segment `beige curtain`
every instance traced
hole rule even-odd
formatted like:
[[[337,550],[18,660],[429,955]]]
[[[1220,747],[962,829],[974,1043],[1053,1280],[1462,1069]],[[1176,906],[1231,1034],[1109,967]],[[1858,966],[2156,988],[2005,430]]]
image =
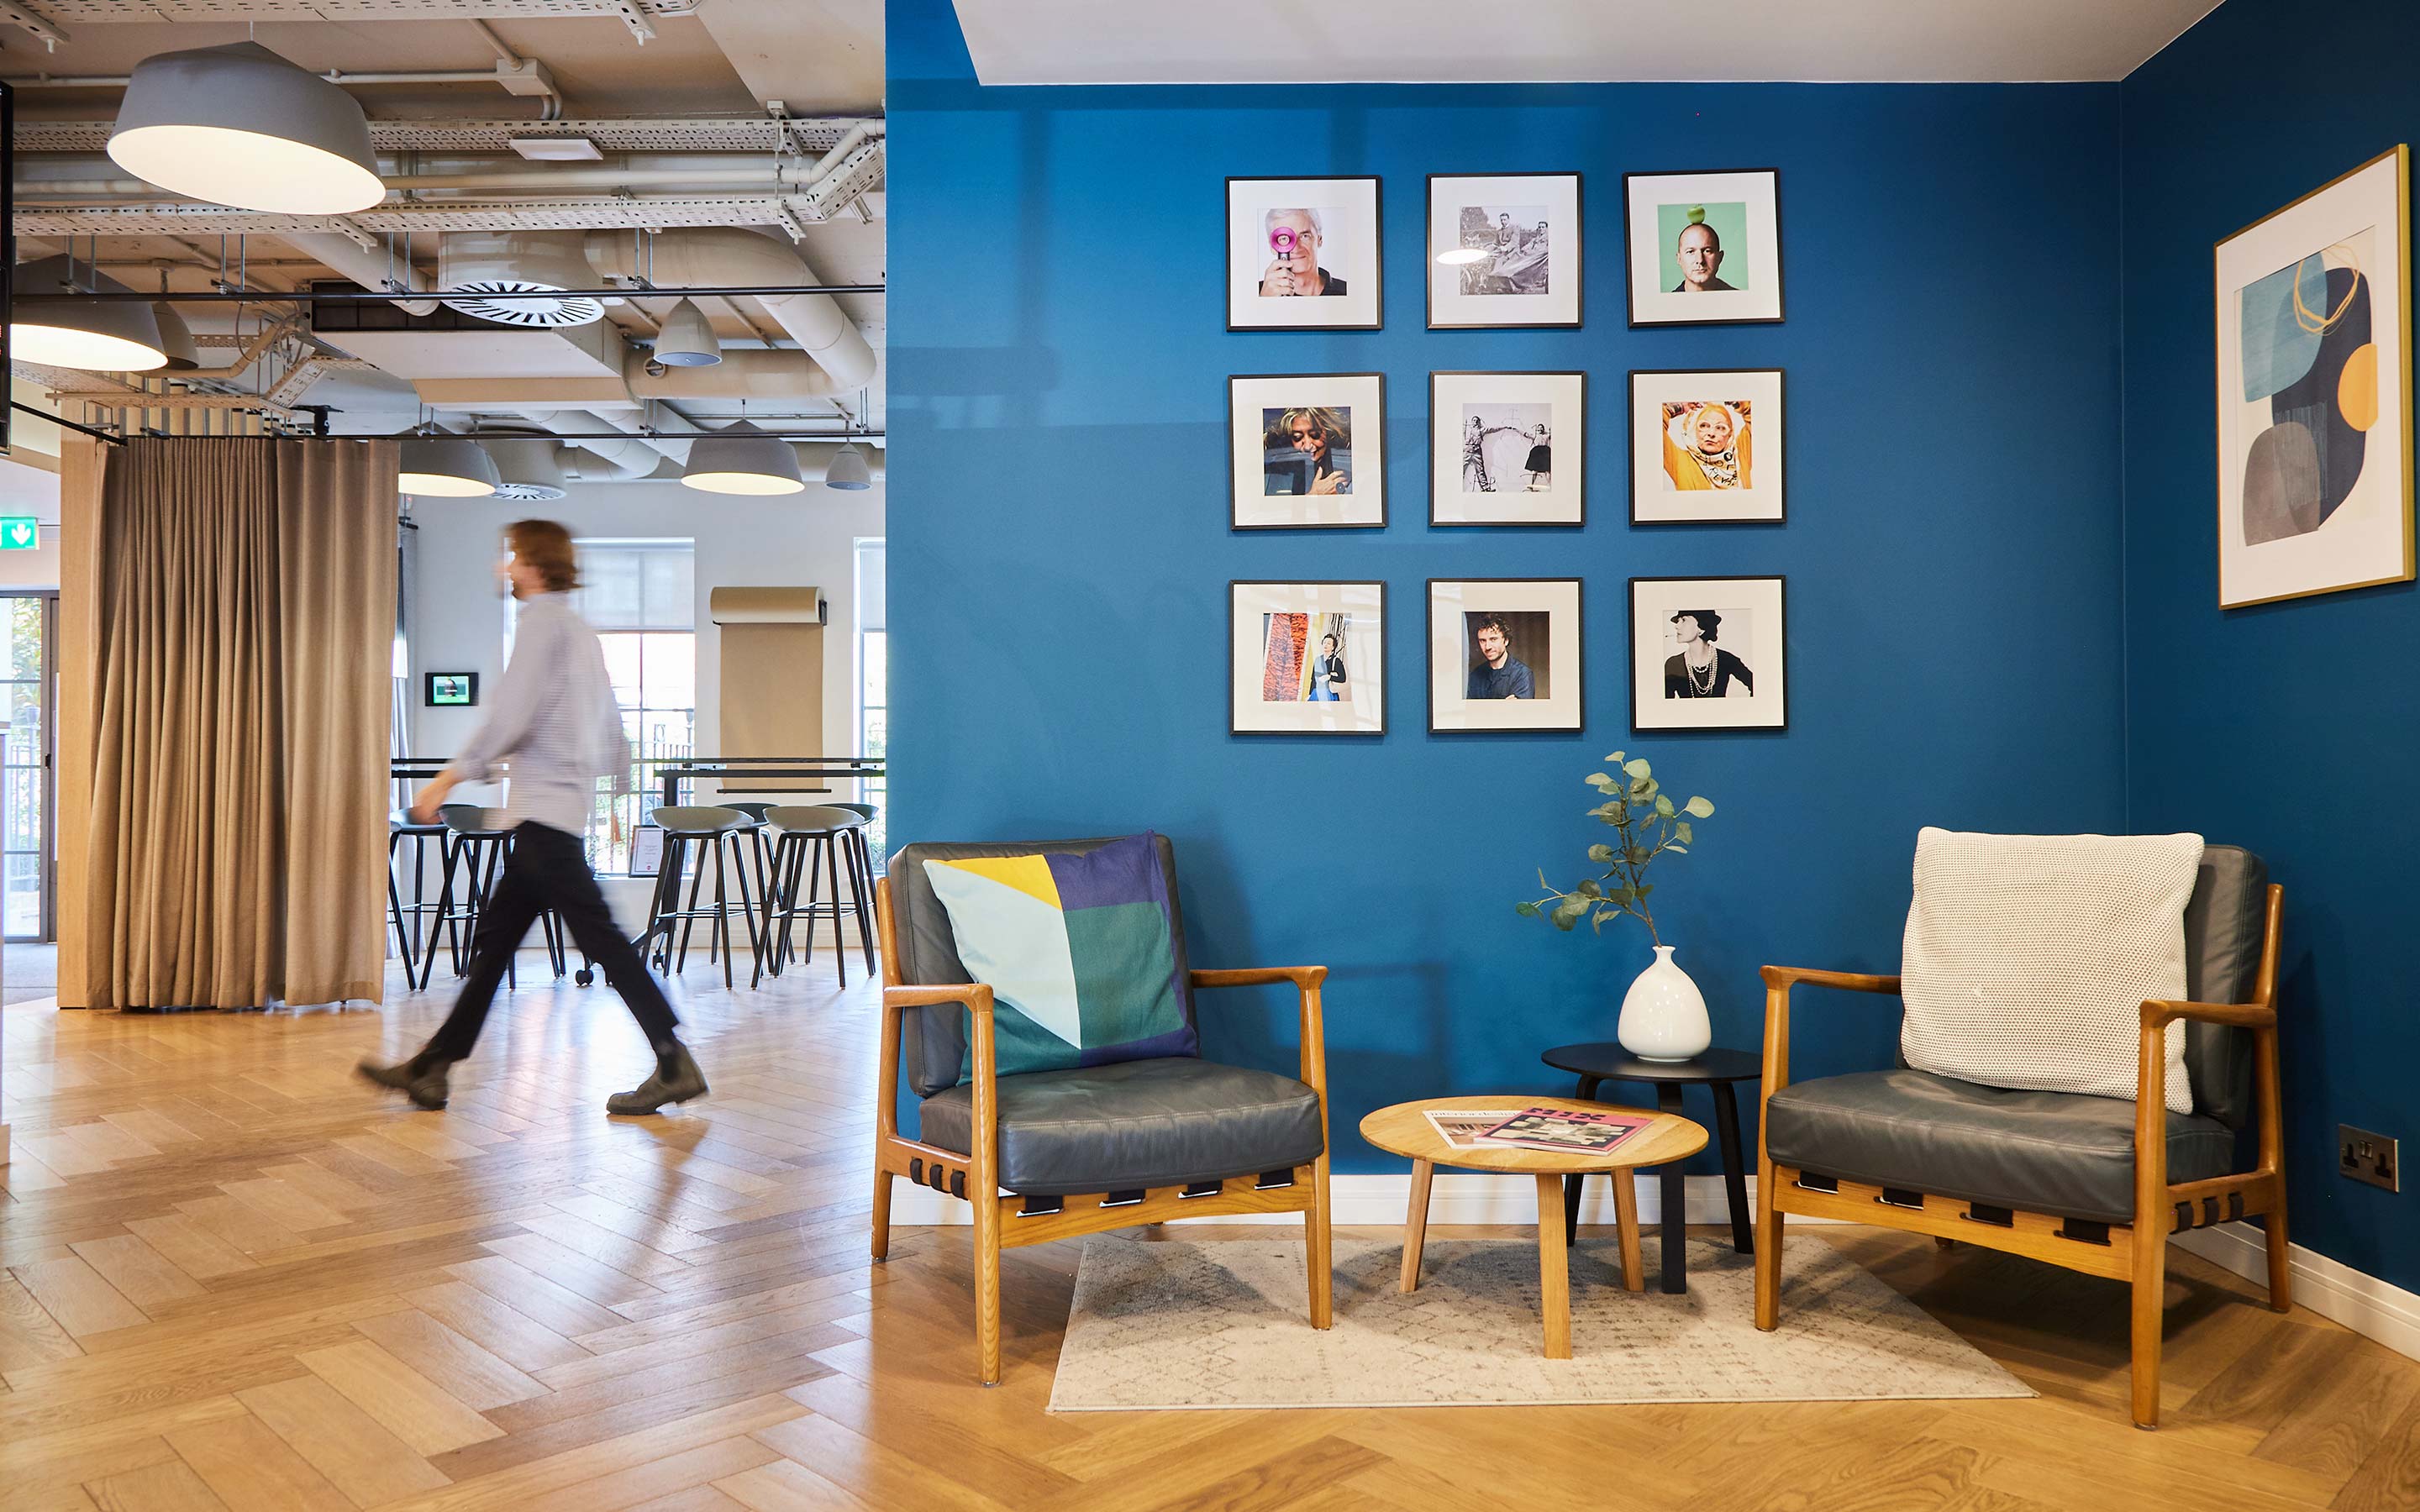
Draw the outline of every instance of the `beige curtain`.
[[[104,455],[87,563],[90,727],[76,754],[88,760],[80,950],[62,949],[63,970],[78,955],[86,1007],[254,1007],[380,996],[383,978],[384,799],[396,570],[394,445],[227,439],[132,442]]]

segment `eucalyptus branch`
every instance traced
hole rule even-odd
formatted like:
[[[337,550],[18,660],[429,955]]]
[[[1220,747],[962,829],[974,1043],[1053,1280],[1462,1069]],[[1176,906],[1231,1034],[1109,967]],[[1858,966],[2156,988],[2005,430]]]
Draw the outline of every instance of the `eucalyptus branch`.
[[[1516,912],[1525,917],[1545,917],[1568,933],[1584,916],[1599,934],[1606,920],[1625,915],[1640,919],[1657,947],[1662,943],[1647,900],[1654,886],[1645,880],[1649,867],[1666,852],[1685,856],[1694,841],[1693,822],[1712,816],[1714,806],[1697,795],[1677,806],[1662,790],[1645,758],[1625,759],[1619,750],[1606,759],[1621,773],[1596,772],[1584,779],[1605,800],[1587,813],[1616,830],[1615,842],[1590,845],[1588,859],[1609,869],[1598,875],[1583,877],[1569,890],[1556,888],[1540,870],[1539,880],[1544,897],[1516,903]]]

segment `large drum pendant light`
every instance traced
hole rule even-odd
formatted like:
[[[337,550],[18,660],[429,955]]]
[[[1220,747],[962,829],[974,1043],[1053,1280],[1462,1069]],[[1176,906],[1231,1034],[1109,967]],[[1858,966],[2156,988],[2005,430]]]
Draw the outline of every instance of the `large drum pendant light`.
[[[365,209],[384,198],[365,114],[352,96],[254,42],[157,54],[139,63],[131,76],[106,151],[112,160],[133,176],[172,193],[225,206],[272,213],[339,214]]]
[[[160,369],[168,363],[166,347],[152,305],[132,301],[99,301],[78,298],[79,291],[126,293],[127,286],[88,269],[73,270],[68,257],[59,255],[21,265],[14,271],[14,290],[8,314],[10,354],[15,361],[76,370],[141,372]]]
[[[803,491],[805,484],[794,447],[788,440],[768,435],[744,420],[694,440],[682,480],[685,486],[705,491],[740,495],[774,495]]]
[[[422,432],[404,438],[400,449],[398,488],[399,493],[458,498],[488,497],[499,491],[501,472],[490,455],[476,440]]]

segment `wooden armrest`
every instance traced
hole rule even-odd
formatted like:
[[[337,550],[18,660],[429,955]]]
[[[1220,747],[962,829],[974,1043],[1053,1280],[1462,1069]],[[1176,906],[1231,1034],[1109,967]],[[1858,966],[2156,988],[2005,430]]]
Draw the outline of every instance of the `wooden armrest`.
[[[1272,984],[1282,981],[1292,983],[1299,989],[1319,986],[1329,969],[1323,965],[1202,969],[1194,969],[1189,974],[1191,985],[1198,988],[1213,988]]]
[[[1900,990],[1900,978],[1897,975],[1875,975],[1767,964],[1761,969],[1761,976],[1768,987],[1780,988],[1801,983],[1844,990],[1896,995]]]
[[[2146,1030],[2163,1029],[2171,1022],[2180,1019],[2246,1027],[2270,1027],[2276,1024],[2274,1007],[2257,1004],[2219,1004],[2175,1000],[2148,1000],[2140,1007],[2141,1024]]]
[[[961,985],[913,985],[885,986],[883,993],[883,1006],[887,1012],[913,1008],[962,1005],[976,1014],[987,1017],[995,1011],[994,989],[988,984],[972,983]]]

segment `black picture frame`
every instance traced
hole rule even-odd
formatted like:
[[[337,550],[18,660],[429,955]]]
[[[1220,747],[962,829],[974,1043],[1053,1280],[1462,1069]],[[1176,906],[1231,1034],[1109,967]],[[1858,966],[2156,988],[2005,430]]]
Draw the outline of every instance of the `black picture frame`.
[[[1390,518],[1391,501],[1387,483],[1385,423],[1388,415],[1387,380],[1384,372],[1231,374],[1227,376],[1227,414],[1226,447],[1231,532],[1253,532],[1272,531],[1359,531],[1387,529]],[[1380,485],[1377,520],[1343,523],[1295,522],[1244,523],[1238,514],[1239,480],[1235,469],[1236,386],[1239,382],[1293,379],[1335,379],[1339,378],[1375,379],[1378,387],[1377,466],[1373,470]],[[1357,462],[1356,476],[1362,475]]]
[[[1631,726],[1634,734],[1716,735],[1731,733],[1786,733],[1789,729],[1790,683],[1787,613],[1787,579],[1784,574],[1692,574],[1681,575],[1637,576],[1629,579],[1627,648],[1624,673],[1630,687]],[[1768,582],[1774,584],[1782,622],[1776,640],[1780,657],[1783,717],[1776,722],[1701,727],[1643,724],[1638,676],[1639,590],[1648,583]]]
[[[1229,735],[1245,738],[1327,738],[1358,739],[1382,737],[1388,729],[1386,704],[1392,692],[1386,687],[1386,637],[1389,624],[1387,606],[1388,585],[1383,579],[1312,579],[1289,578],[1285,579],[1230,579],[1226,603],[1229,612],[1228,655]],[[1235,656],[1236,633],[1236,589],[1250,587],[1283,588],[1375,588],[1378,596],[1380,694],[1376,728],[1369,730],[1335,731],[1289,731],[1246,730],[1237,727],[1234,717],[1236,678],[1239,671]]]
[[[1625,475],[1628,481],[1629,523],[1636,528],[1697,527],[1713,526],[1728,528],[1780,527],[1788,522],[1787,462],[1789,424],[1786,368],[1777,365],[1760,367],[1681,368],[1634,369],[1628,371],[1624,422],[1626,436]],[[1642,377],[1685,377],[1773,374],[1783,407],[1777,443],[1784,473],[1781,512],[1771,518],[1724,518],[1708,517],[1641,519],[1638,513],[1639,429],[1637,424],[1638,381]]]
[[[1432,474],[1429,500],[1429,524],[1432,529],[1449,530],[1470,529],[1528,529],[1575,530],[1586,527],[1587,517],[1589,447],[1587,443],[1588,374],[1585,370],[1434,370],[1429,374],[1431,409],[1428,430],[1428,454]],[[1579,404],[1580,465],[1577,471],[1579,516],[1574,520],[1450,521],[1437,519],[1437,501],[1443,480],[1436,472],[1441,415],[1438,395],[1438,379],[1449,378],[1567,378],[1578,379]]]
[[[1632,329],[1676,329],[1693,327],[1782,323],[1786,316],[1786,281],[1780,270],[1784,244],[1781,212],[1780,169],[1776,166],[1760,167],[1624,172],[1622,200],[1623,238],[1622,279],[1627,322]],[[1729,175],[1761,175],[1770,176],[1773,185],[1776,274],[1782,284],[1775,298],[1775,313],[1770,316],[1680,320],[1640,320],[1637,316],[1633,271],[1637,228],[1632,225],[1630,212],[1632,179]]]
[[[1427,330],[1439,331],[1571,330],[1584,327],[1587,280],[1585,269],[1585,176],[1578,170],[1517,170],[1498,173],[1430,173],[1424,182],[1422,250],[1424,309]],[[1567,321],[1544,321],[1477,324],[1437,323],[1435,283],[1429,260],[1433,255],[1435,184],[1441,179],[1519,177],[1567,178],[1573,181],[1575,235],[1578,243],[1573,262],[1580,276],[1580,287],[1575,299],[1574,317]]]
[[[1222,218],[1219,234],[1225,250],[1222,302],[1226,309],[1226,328],[1229,332],[1378,331],[1384,328],[1384,235],[1383,182],[1378,175],[1279,174],[1275,175],[1232,175],[1225,177],[1221,201]],[[1372,319],[1367,322],[1320,322],[1238,325],[1233,318],[1233,291],[1235,279],[1233,229],[1233,186],[1239,183],[1281,181],[1368,182],[1373,188],[1373,277],[1376,284]]]
[[[424,706],[435,708],[476,707],[479,694],[479,673],[475,671],[458,672],[430,671],[424,674]],[[440,700],[438,687],[440,679],[462,681],[465,685],[465,698],[458,700]]]
[[[1450,738],[1512,734],[1573,734],[1586,731],[1586,679],[1585,579],[1576,577],[1443,577],[1424,580],[1422,635],[1425,649],[1423,687],[1429,735]],[[1435,590],[1439,583],[1470,584],[1569,584],[1573,590],[1575,623],[1574,629],[1575,662],[1571,672],[1575,692],[1574,720],[1569,724],[1478,729],[1440,730],[1436,723],[1436,647]]]

